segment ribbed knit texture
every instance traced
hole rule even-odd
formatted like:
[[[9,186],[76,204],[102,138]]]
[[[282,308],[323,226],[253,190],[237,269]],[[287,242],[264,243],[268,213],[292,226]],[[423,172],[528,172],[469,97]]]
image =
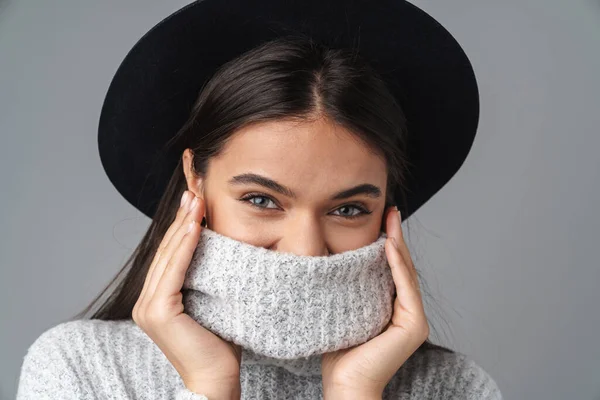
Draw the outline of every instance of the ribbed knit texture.
[[[369,246],[325,257],[308,257],[272,251],[234,240],[204,228],[184,282],[184,298],[185,312],[223,338],[240,344],[243,350],[240,377],[242,399],[323,399],[319,357],[322,353],[359,344],[379,334],[391,317],[394,286],[385,256],[385,234]],[[41,334],[29,348],[22,364],[17,400],[136,399],[208,400],[204,395],[188,390],[175,369],[155,343],[132,321],[75,320],[58,324]],[[502,400],[497,384],[481,367],[461,353],[448,353],[438,349],[416,351],[403,365],[385,388],[383,399],[467,399]]]
[[[204,227],[183,285],[185,312],[198,322],[223,338],[242,346],[244,362],[279,365],[298,375],[321,375],[321,354],[363,343],[381,333],[392,316],[395,286],[385,253],[385,232],[373,243],[360,248],[328,256],[303,256],[270,250],[232,239]]]

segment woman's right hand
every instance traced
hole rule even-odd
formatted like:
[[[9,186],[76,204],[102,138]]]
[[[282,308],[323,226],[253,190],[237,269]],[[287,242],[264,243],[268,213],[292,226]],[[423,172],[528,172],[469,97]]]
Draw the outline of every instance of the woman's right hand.
[[[132,311],[132,317],[135,322],[157,345],[176,369],[188,389],[205,395],[209,398],[239,398],[241,351],[240,346],[224,340],[202,326],[184,312],[182,288],[184,280],[199,239],[201,227],[199,223],[204,213],[204,201],[187,190],[182,197],[182,203],[173,222],[168,229],[160,244],[150,267],[140,296]]]

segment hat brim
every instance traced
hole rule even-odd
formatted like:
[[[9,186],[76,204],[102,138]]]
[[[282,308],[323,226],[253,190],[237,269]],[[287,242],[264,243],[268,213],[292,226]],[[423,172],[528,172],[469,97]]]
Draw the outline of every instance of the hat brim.
[[[409,134],[408,156],[412,166],[406,181],[407,195],[406,211],[401,218],[406,219],[443,187],[459,169],[468,155],[476,134],[479,116],[479,93],[472,65],[460,45],[442,25],[421,9],[403,0],[358,1],[336,0],[319,1],[243,0],[202,0],[191,3],[162,20],[144,35],[128,53],[118,68],[107,91],[99,119],[98,143],[101,162],[111,182],[127,201],[151,219],[182,154],[163,154],[163,146],[184,124],[203,85],[222,64],[260,43],[281,35],[276,26],[282,26],[308,33],[319,41],[346,47],[359,47],[362,56],[377,62],[377,68],[405,112]]]

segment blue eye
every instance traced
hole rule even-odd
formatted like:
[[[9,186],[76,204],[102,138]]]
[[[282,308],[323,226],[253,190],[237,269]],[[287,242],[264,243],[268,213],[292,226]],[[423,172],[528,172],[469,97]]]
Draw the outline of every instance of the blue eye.
[[[256,194],[250,194],[238,199],[241,201],[249,203],[252,206],[262,209],[270,209],[277,208],[276,204],[273,199],[267,196]],[[343,212],[340,214],[333,214],[348,219],[353,219],[361,217],[361,216],[373,213],[362,206],[350,204],[341,206],[334,211],[347,210],[356,210],[356,212],[352,212],[349,214]],[[269,202],[275,205],[275,207],[267,207]],[[262,201],[254,202],[255,199],[262,199]]]
[[[240,200],[247,201],[249,201],[249,203],[254,206],[260,208],[277,208],[275,207],[265,207],[264,205],[269,203],[270,202],[274,204],[273,200],[268,197],[259,195],[251,195],[244,197]],[[250,201],[248,200],[253,200],[254,199],[264,199],[264,201],[260,202],[256,202]]]
[[[341,210],[351,210],[353,209],[358,211],[354,213],[344,215],[344,213],[343,213],[339,216],[352,219],[352,218],[356,218],[364,214],[368,214],[371,212],[366,212],[368,211],[363,208],[352,205],[344,205],[336,210],[336,211]]]

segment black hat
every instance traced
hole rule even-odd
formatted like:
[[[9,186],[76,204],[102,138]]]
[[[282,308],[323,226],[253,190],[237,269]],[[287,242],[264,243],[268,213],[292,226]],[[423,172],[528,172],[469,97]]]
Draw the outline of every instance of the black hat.
[[[458,43],[442,25],[422,10],[404,0],[201,0],[189,4],[159,22],[138,41],[125,57],[112,80],[102,107],[99,124],[98,141],[101,162],[111,182],[128,201],[151,219],[182,154],[179,149],[163,150],[187,119],[202,86],[222,64],[264,42],[294,31],[307,34],[317,41],[339,47],[355,48],[359,36],[361,57],[376,60],[382,76],[405,113],[408,132],[408,156],[411,167],[406,181],[407,197],[401,218],[406,219],[445,185],[459,169],[466,158],[474,140],[479,118],[479,93],[471,63]],[[398,198],[395,204],[405,203]]]

